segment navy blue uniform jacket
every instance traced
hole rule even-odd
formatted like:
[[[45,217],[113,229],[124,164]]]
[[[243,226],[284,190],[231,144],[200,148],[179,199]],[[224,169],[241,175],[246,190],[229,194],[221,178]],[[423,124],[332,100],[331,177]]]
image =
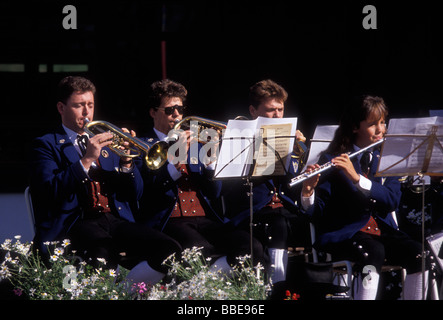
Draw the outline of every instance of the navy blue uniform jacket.
[[[36,225],[36,231],[35,242],[41,250],[46,251],[42,242],[60,240],[64,237],[76,220],[82,217],[83,211],[82,204],[87,202],[89,179],[79,161],[80,156],[61,125],[56,132],[47,134],[34,140],[31,152],[30,188],[33,202]],[[102,151],[99,160],[102,169],[101,176],[111,191],[108,196],[111,208],[123,219],[133,222],[134,218],[131,209],[131,204],[135,203],[141,196],[143,191],[143,181],[137,167],[130,173],[121,173],[119,164],[120,158],[106,147]],[[109,155],[103,158],[103,153]]]
[[[383,182],[381,177],[371,177],[372,185],[369,196],[365,196],[345,175],[342,171],[333,168],[323,173],[315,190],[315,204],[307,213],[312,216],[316,225],[317,242],[316,245],[322,246],[331,243],[336,243],[349,239],[357,232],[366,225],[371,215],[377,217],[388,225],[396,229],[396,224],[392,217],[391,212],[397,209],[400,201],[401,195],[400,183],[397,177],[387,177]],[[376,173],[380,155],[378,149],[373,152],[373,159],[370,171],[370,176]],[[323,154],[319,161],[319,165],[328,162],[334,157],[328,154]],[[357,173],[361,173],[358,157],[353,157],[351,160]]]
[[[298,202],[301,190],[299,186],[289,188],[288,184],[293,177],[297,175],[300,170],[297,159],[292,153],[287,175],[278,177],[275,180],[265,176],[251,179],[253,183],[253,213],[258,212],[270,202],[274,195],[275,191],[278,192],[279,196],[283,203],[285,208],[292,213],[298,213]],[[237,225],[250,218],[250,200],[248,196],[249,186],[245,185],[245,181],[238,179],[231,179],[223,181],[223,192],[227,215],[231,223]],[[275,186],[275,181],[279,182]]]
[[[140,208],[136,218],[140,222],[151,227],[161,230],[165,227],[173,210],[178,198],[178,183],[172,179],[167,168],[167,163],[157,170],[149,170],[143,161],[139,161],[138,165],[144,180],[144,191],[143,196],[140,202]],[[193,180],[199,185],[198,193],[207,217],[217,221],[225,222],[222,211],[220,196],[221,190],[221,181],[213,181],[213,170],[208,170],[200,160],[198,155],[194,155],[188,154],[188,172]],[[147,136],[140,139],[151,144],[158,142],[158,138],[153,130]],[[198,150],[200,151],[201,145],[199,144]]]

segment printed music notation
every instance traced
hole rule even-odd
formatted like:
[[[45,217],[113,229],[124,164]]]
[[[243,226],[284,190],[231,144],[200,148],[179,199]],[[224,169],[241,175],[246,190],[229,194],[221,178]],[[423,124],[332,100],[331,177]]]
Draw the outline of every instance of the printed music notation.
[[[427,123],[419,123],[416,127],[415,134],[418,136],[424,136],[419,138],[414,138],[412,142],[411,149],[412,154],[409,158],[407,163],[407,167],[421,170],[423,163],[429,160],[429,165],[432,165],[432,167],[443,167],[443,151],[440,144],[436,141],[429,141],[430,137],[432,138],[432,134],[436,136],[443,136],[443,125],[438,125]]]
[[[443,175],[443,148],[442,144],[443,138],[443,117],[433,116],[435,117],[414,118],[390,119],[387,135],[381,153],[381,158],[376,176],[398,176],[415,175],[420,173],[428,175]]]
[[[261,126],[261,142],[258,151],[256,152],[255,159],[256,159],[254,169],[252,176],[273,175],[285,175],[285,169],[284,164],[286,164],[286,160],[291,150],[291,146],[289,137],[291,133],[292,126],[291,122],[286,124],[268,125]]]
[[[240,177],[255,177],[265,175],[282,175],[288,170],[290,159],[289,155],[292,151],[295,140],[297,122],[297,118],[269,118],[259,117],[254,120],[229,120],[226,128],[223,133],[222,142],[216,165],[214,178],[218,179]]]

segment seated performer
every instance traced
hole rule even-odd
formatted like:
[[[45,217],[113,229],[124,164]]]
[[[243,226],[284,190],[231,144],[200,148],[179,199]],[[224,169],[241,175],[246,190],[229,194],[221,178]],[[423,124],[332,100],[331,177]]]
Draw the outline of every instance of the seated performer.
[[[288,182],[300,171],[298,157],[293,151],[287,176],[280,176],[253,178],[253,220],[254,226],[253,235],[258,238],[269,255],[270,265],[269,272],[274,288],[275,298],[277,298],[280,290],[286,290],[285,284],[287,271],[288,253],[288,247],[296,240],[303,244],[303,239],[307,239],[306,224],[298,214],[298,206],[296,202],[301,191],[297,188],[288,188]],[[258,116],[270,118],[283,118],[285,105],[288,95],[285,89],[272,80],[263,80],[253,85],[250,89],[250,103],[249,110],[251,117],[255,120]],[[249,232],[250,212],[249,186],[239,181],[225,181],[223,188],[227,214],[232,223]],[[297,141],[305,141],[301,132],[297,130]]]
[[[198,156],[202,147],[190,130],[182,131],[177,141],[171,145],[168,160],[164,165],[156,169],[149,169],[144,163],[141,168],[145,184],[144,192],[137,217],[138,221],[159,229],[179,242],[183,248],[202,247],[202,255],[207,258],[212,258],[213,266],[227,273],[238,262],[237,258],[251,253],[250,246],[250,239],[248,233],[234,228],[225,224],[225,219],[221,213],[220,197],[221,183],[213,180],[215,164],[207,163]],[[152,144],[158,141],[167,141],[169,133],[176,123],[182,119],[188,90],[181,84],[167,79],[155,82],[151,86],[149,110],[154,123],[152,130],[148,136],[141,139]],[[263,264],[262,249],[259,243],[254,239],[254,260]],[[182,147],[176,149],[177,143]]]
[[[322,173],[317,187],[309,192],[303,192],[302,205],[313,218],[317,229],[316,246],[322,250],[331,253],[334,259],[355,261],[357,271],[368,270],[370,274],[360,274],[354,296],[357,300],[372,300],[376,298],[380,271],[386,259],[388,264],[400,265],[406,269],[408,273],[403,290],[406,299],[420,299],[422,295],[421,244],[399,230],[391,214],[399,206],[401,194],[399,177],[374,177],[378,164],[380,155],[379,146],[350,158],[348,154],[369,146],[383,138],[386,132],[386,121],[388,110],[382,97],[364,96],[353,102],[344,113],[332,142],[320,157],[319,164],[331,161],[335,167]]]
[[[92,265],[98,265],[96,258],[104,258],[107,262],[106,267],[115,269],[118,264],[131,269],[127,279],[137,282],[154,283],[160,280],[168,270],[161,264],[169,255],[182,250],[179,244],[166,235],[156,230],[135,223],[129,204],[140,198],[143,190],[143,181],[138,170],[129,158],[120,158],[107,147],[111,142],[112,133],[106,132],[89,137],[84,131],[85,119],[93,120],[95,108],[94,100],[95,86],[87,78],[69,76],[59,82],[57,109],[61,116],[62,125],[55,131],[34,140],[31,152],[31,168],[30,187],[35,212],[36,228],[35,245],[41,253],[47,254],[47,249],[44,243],[69,238],[80,256],[90,260]],[[125,252],[127,264],[121,260],[120,252]]]

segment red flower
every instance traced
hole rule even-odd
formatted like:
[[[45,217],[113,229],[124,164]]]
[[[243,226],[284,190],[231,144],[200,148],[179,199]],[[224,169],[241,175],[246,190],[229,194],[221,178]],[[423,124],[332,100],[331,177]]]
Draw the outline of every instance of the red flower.
[[[291,295],[291,292],[288,290],[286,290],[286,296],[285,300],[298,300],[300,298],[300,294],[294,293]]]

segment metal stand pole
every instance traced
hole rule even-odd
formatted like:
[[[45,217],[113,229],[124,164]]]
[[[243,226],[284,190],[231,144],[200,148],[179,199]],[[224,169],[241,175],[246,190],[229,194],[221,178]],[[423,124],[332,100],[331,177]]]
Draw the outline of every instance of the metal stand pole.
[[[249,190],[248,194],[250,202],[250,224],[249,222],[250,228],[250,250],[251,260],[252,264],[254,264],[253,255],[253,183],[248,177],[247,180],[247,184],[248,184],[250,189]]]
[[[419,173],[419,176],[422,182],[422,213],[421,217],[422,221],[421,229],[422,237],[422,256],[421,254],[422,262],[422,300],[426,300],[425,290],[426,286],[425,279],[426,260],[425,241],[425,180],[423,176],[423,174]]]

